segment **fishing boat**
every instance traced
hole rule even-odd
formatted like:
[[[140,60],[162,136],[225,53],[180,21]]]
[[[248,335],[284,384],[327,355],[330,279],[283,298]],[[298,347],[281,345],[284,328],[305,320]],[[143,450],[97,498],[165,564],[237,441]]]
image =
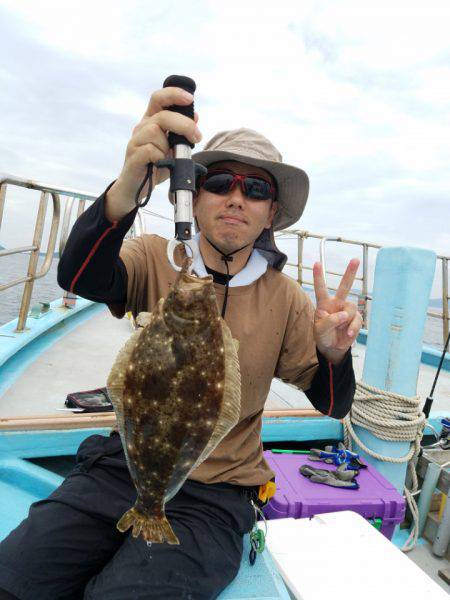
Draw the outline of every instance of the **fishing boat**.
[[[102,388],[118,350],[133,331],[133,318],[115,319],[105,305],[95,303],[61,290],[55,298],[32,298],[35,281],[51,276],[51,267],[63,250],[75,212],[78,217],[98,195],[7,175],[0,178],[0,237],[4,205],[14,201],[15,190],[26,188],[41,196],[30,245],[0,249],[0,272],[3,257],[21,253],[29,256],[27,273],[15,273],[13,279],[0,283],[0,297],[6,290],[24,286],[16,317],[0,326],[0,540],[26,517],[30,504],[49,495],[73,467],[76,451],[83,439],[95,433],[107,435],[115,421],[114,412],[84,412],[64,406],[68,393]],[[361,274],[352,293],[363,317],[363,328],[352,350],[356,381],[371,381],[372,388],[403,396],[415,396],[421,408],[428,397],[433,400],[431,413],[420,425],[419,445],[410,457],[417,482],[406,476],[406,462],[395,464],[395,456],[403,456],[412,443],[385,440],[382,452],[376,442],[371,448],[389,457],[391,447],[394,460],[381,462],[363,450],[377,437],[355,424],[352,430],[362,444],[353,443],[353,449],[389,482],[402,499],[405,479],[418,508],[404,512],[392,535],[383,537],[386,548],[404,566],[413,564],[416,590],[427,590],[437,598],[449,587],[445,580],[449,565],[450,509],[446,512],[444,501],[449,493],[450,475],[445,464],[450,460],[450,422],[444,421],[450,412],[450,355],[444,351],[449,327],[448,256],[437,256],[430,251],[408,248],[383,248],[369,242],[293,229],[278,233],[278,244],[290,255],[286,272],[308,291],[313,283],[307,279],[312,267],[304,258],[308,242],[320,244],[320,257],[331,293],[335,290],[330,278],[341,275],[331,263],[329,248],[331,243],[361,255]],[[303,391],[274,379],[267,401],[262,430],[263,445],[274,461],[285,455],[292,461],[312,448],[336,447],[352,434],[347,423],[328,417],[312,409]],[[268,550],[261,553],[253,566],[249,564],[247,539],[240,573],[219,598],[313,598],[300,592],[285,562],[289,554],[292,558],[301,544],[282,533],[282,520],[267,512]],[[296,519],[301,527],[313,526],[312,515],[320,513],[332,531],[332,515],[344,514],[355,514],[353,506],[335,502],[320,509],[310,507],[309,519]],[[423,323],[427,317],[441,328],[442,348],[422,344]],[[441,277],[442,302],[439,310],[429,309],[427,300],[435,270]],[[141,209],[128,235],[133,236],[146,232],[146,217],[158,218],[149,209]],[[47,247],[42,246],[44,226],[49,200],[52,207]],[[393,312],[387,309],[392,303],[392,275],[386,267],[395,268],[398,288]],[[351,561],[345,556],[345,576],[353,577]],[[401,554],[407,539],[413,539],[413,548]],[[420,333],[408,330],[414,318]],[[321,559],[334,562],[336,557],[327,557],[325,548]],[[422,270],[413,266],[420,263],[428,274],[421,278]],[[294,486],[294,481],[287,476],[284,486]],[[380,373],[374,375],[374,356]],[[398,274],[409,278],[403,286]],[[369,265],[377,258],[373,273]],[[301,533],[307,540],[308,532],[304,528]],[[303,567],[309,558],[302,554]],[[410,278],[412,267],[418,277]],[[44,257],[38,271],[39,256]],[[409,535],[415,526],[415,536]]]

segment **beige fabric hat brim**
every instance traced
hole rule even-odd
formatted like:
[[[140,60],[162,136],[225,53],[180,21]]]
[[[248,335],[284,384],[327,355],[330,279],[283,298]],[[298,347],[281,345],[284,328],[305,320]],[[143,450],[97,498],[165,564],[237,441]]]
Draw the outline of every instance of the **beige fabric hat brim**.
[[[208,150],[195,153],[191,156],[195,161],[207,167],[211,164],[219,161],[234,160],[255,166],[264,169],[270,173],[277,182],[278,190],[278,207],[273,224],[273,230],[279,230],[284,229],[294,224],[300,219],[307,201],[309,189],[309,179],[305,172],[301,169],[284,163],[267,160],[246,155],[235,151],[231,147],[226,150]],[[242,146],[238,149],[242,152]]]

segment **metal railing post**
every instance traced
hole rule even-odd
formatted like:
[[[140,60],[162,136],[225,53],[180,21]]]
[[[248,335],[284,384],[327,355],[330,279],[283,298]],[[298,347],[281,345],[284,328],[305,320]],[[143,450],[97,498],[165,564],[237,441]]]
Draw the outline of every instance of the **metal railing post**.
[[[298,257],[297,274],[297,279],[300,286],[302,286],[303,280],[302,282],[303,260],[303,249],[304,241],[303,232],[298,232],[297,235],[297,253]]]
[[[1,185],[0,183],[0,231],[1,229],[2,221],[4,209],[6,194],[7,189],[7,185],[6,183],[2,183]]]
[[[69,227],[72,210],[74,201],[74,197],[68,197],[65,206],[62,225],[61,228],[60,238],[59,245],[59,257],[60,259],[64,250],[67,240],[69,233]]]
[[[77,217],[76,218],[78,219],[84,211],[85,209],[86,199],[84,198],[79,198],[78,201]]]
[[[448,258],[442,256],[442,294],[443,316],[443,345],[445,345],[448,336],[449,330],[449,308],[448,304],[449,298],[449,290],[448,267]]]
[[[34,283],[41,244],[43,232],[48,201],[48,193],[43,191],[41,194],[33,239],[33,245],[35,248],[31,253],[28,268],[27,277],[29,278],[25,283],[19,315],[17,327],[15,331],[20,332],[24,331],[31,300]]]
[[[332,288],[328,286],[327,274],[326,259],[325,242],[330,241],[343,242],[344,240],[340,237],[334,237],[322,236],[320,243],[320,260],[322,267],[324,281],[327,288],[332,289]]]
[[[361,293],[363,304],[363,308],[361,313],[363,320],[363,328],[367,329],[368,313],[368,272],[369,268],[368,257],[368,253],[369,249],[367,244],[363,243],[363,260],[362,289]]]

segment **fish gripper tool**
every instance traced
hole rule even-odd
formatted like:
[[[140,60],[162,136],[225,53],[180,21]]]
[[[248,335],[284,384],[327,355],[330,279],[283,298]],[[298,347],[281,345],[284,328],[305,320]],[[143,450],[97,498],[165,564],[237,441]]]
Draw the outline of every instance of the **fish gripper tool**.
[[[167,247],[167,254],[169,262],[176,271],[182,270],[174,261],[174,255],[175,247],[180,243],[184,244],[187,255],[193,259],[198,247],[191,244],[192,236],[193,210],[193,196],[196,191],[196,179],[207,172],[207,168],[191,159],[191,151],[194,146],[186,137],[169,131],[168,138],[169,145],[173,150],[173,159],[160,160],[155,163],[158,168],[167,168],[170,172],[170,193],[174,204],[175,238],[170,240]],[[163,87],[179,87],[193,95],[196,89],[196,84],[190,77],[171,75],[164,82]],[[187,106],[173,105],[167,109],[182,114],[194,120],[194,103]]]

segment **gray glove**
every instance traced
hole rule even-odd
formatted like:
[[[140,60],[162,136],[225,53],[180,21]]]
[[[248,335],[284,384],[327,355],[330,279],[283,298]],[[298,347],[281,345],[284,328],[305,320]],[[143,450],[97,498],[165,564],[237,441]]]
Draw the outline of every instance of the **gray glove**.
[[[355,471],[350,471],[346,470],[346,465],[342,464],[334,471],[316,468],[309,465],[304,465],[300,467],[299,472],[304,476],[316,483],[342,488],[353,489],[359,489],[359,485],[355,479]]]

